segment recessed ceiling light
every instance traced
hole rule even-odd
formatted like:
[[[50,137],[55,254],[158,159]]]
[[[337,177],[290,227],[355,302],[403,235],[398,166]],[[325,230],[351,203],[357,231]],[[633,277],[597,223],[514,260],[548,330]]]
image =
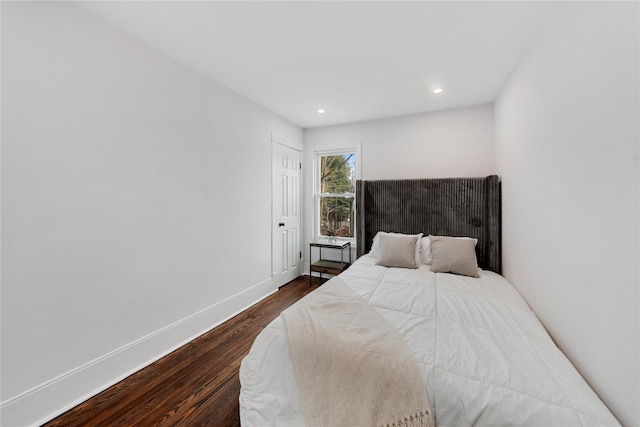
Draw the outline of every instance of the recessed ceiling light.
[[[326,113],[325,112],[325,110],[323,109],[319,109],[316,111],[320,114]]]
[[[439,87],[438,88],[434,88],[432,91],[432,93],[437,94],[439,94],[443,92],[443,89]]]

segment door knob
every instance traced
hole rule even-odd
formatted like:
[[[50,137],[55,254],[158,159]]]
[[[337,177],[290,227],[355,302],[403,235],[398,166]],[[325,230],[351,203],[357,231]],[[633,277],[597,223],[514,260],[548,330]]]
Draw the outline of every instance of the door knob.
[[[277,225],[280,227],[284,227],[285,225],[285,223],[281,222]]]

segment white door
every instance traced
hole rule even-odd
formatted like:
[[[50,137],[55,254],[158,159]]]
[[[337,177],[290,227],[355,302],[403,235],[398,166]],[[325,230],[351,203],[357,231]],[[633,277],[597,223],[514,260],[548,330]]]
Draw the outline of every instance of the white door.
[[[273,234],[273,250],[272,277],[277,288],[300,276],[301,249],[300,244],[300,233],[301,223],[300,212],[301,200],[300,196],[301,190],[301,155],[300,151],[275,141],[273,141],[273,180],[272,185],[273,193]]]

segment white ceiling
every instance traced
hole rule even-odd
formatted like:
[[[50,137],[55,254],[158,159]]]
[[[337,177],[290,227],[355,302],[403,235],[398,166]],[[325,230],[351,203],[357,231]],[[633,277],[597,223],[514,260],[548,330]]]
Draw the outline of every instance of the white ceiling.
[[[289,2],[138,1],[92,2],[78,1],[78,5],[163,52],[296,124],[305,128],[409,114],[490,102],[494,100],[531,39],[553,12],[556,4],[548,2]],[[434,96],[430,90],[441,85],[445,92]],[[319,108],[326,109],[326,114],[317,114]]]

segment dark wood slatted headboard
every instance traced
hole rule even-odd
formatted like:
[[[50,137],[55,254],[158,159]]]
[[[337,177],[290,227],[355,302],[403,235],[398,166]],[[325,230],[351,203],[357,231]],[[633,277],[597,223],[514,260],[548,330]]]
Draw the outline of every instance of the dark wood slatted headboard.
[[[498,176],[492,175],[485,178],[461,178],[357,181],[356,192],[357,234],[357,251],[358,257],[370,250],[373,238],[378,231],[396,232],[410,234],[422,233],[426,235],[465,236],[477,238],[478,242],[476,249],[478,263],[481,268],[501,273],[501,215],[500,186]]]

